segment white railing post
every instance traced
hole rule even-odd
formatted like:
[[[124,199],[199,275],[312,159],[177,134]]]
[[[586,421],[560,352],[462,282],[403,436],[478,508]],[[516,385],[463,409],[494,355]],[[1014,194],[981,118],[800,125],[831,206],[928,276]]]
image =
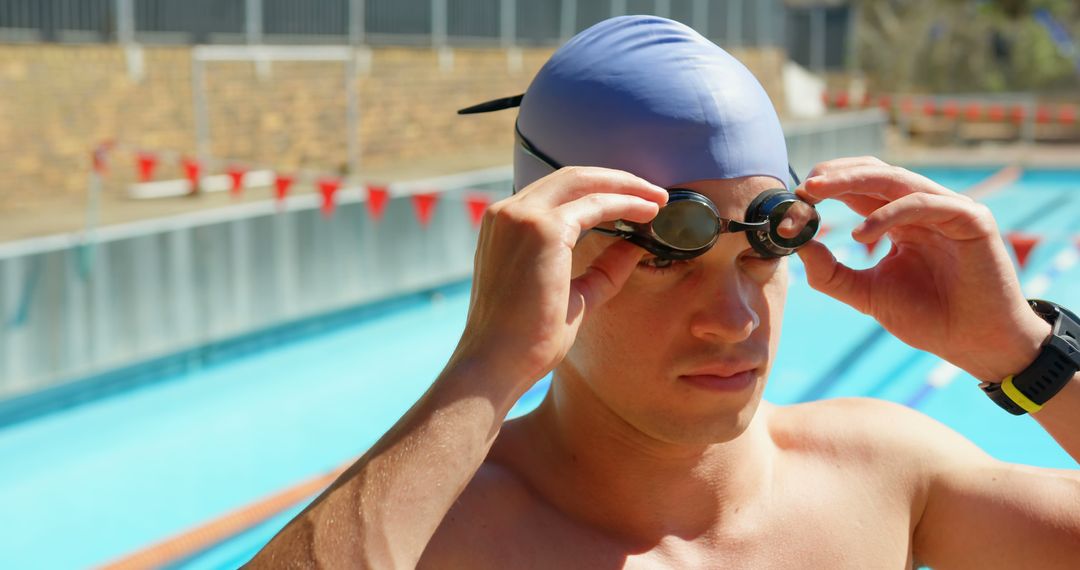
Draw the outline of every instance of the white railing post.
[[[434,47],[444,47],[447,43],[447,0],[431,0],[431,42]]]
[[[500,36],[502,46],[508,48],[512,46],[516,43],[516,0],[501,0],[500,7]]]
[[[569,40],[574,34],[576,28],[577,0],[562,0],[561,4],[560,19],[560,36],[563,42]]]
[[[349,0],[349,15],[348,19],[349,25],[349,36],[351,45],[359,45],[365,42],[365,37],[366,25],[365,21],[366,15],[366,8],[364,0]]]
[[[116,20],[115,24],[116,30],[116,39],[119,44],[129,44],[134,43],[134,11],[133,0],[115,0],[115,12]]]
[[[246,43],[250,45],[261,44],[263,31],[262,0],[245,0],[245,29]]]

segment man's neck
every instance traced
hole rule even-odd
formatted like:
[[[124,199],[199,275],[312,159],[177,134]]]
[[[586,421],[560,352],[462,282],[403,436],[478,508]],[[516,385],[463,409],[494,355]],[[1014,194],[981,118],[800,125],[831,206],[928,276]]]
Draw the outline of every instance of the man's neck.
[[[759,509],[771,488],[773,453],[762,412],[756,413],[746,430],[729,442],[714,444],[677,444],[651,437],[622,418],[605,405],[581,379],[563,375],[554,381],[550,393],[538,409],[526,419],[526,436],[544,475],[532,483],[559,509],[584,522],[634,543],[653,544],[671,535],[685,540],[718,538],[753,519],[754,504]]]

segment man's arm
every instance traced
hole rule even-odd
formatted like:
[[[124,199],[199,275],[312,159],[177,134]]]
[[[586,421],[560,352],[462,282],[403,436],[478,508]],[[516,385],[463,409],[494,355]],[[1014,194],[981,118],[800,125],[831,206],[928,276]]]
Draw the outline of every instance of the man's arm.
[[[1080,463],[1080,374],[1076,374],[1065,387],[1048,401],[1039,412],[1032,414],[1033,418],[1051,435],[1074,460]]]
[[[908,452],[919,456],[925,483],[925,505],[912,538],[915,559],[937,570],[953,568],[1002,568],[1075,569],[1080,561],[1080,471],[1041,468],[1001,462],[988,455],[971,442],[947,427],[914,411],[905,410],[897,413],[895,425],[904,425],[914,441]]]
[[[431,388],[386,435],[301,514],[288,524],[250,563],[251,568],[306,567],[359,567],[392,568],[413,566],[448,509],[481,464],[518,393],[511,383],[489,381],[499,376],[476,365],[465,364],[447,369]]]
[[[517,399],[565,356],[586,313],[613,296],[631,274],[643,250],[618,239],[593,260],[581,275],[572,276],[571,249],[582,231],[605,221],[624,219],[645,223],[653,218],[667,197],[666,191],[629,174],[600,168],[573,168],[558,171],[488,208],[481,228],[474,269],[473,294],[464,333],[449,364],[430,389],[382,439],[303,512],[292,521],[249,563],[252,568],[307,567],[414,568],[447,512],[479,468],[492,445],[503,420]]]

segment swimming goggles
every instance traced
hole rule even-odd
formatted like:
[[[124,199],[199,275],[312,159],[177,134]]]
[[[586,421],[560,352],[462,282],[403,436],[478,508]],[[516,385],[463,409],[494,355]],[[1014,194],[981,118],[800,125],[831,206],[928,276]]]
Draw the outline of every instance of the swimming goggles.
[[[802,200],[786,189],[778,188],[765,190],[750,203],[743,221],[722,218],[713,202],[701,193],[683,188],[670,188],[667,203],[651,222],[642,224],[621,220],[615,221],[613,229],[594,227],[591,231],[627,240],[661,259],[685,260],[697,257],[708,251],[723,233],[746,232],[748,243],[761,257],[776,258],[790,255],[813,238],[820,224],[820,217],[814,206]],[[515,138],[525,152],[555,170],[562,168],[559,163],[538,149],[526,139],[515,121]],[[519,106],[522,95],[487,102],[459,111],[459,114],[479,113]],[[801,182],[789,164],[789,171],[796,186]]]
[[[625,239],[662,259],[681,260],[692,259],[707,252],[723,233],[746,232],[748,243],[762,257],[774,258],[790,255],[813,238],[820,224],[820,217],[814,206],[802,200],[786,189],[776,188],[765,190],[750,203],[742,222],[721,217],[715,204],[703,194],[685,188],[670,188],[668,201],[651,222],[643,224],[619,220],[614,223],[614,229],[594,227],[591,231]],[[562,166],[534,147],[523,135],[515,123],[515,137],[525,152],[557,171]],[[798,178],[789,165],[789,171],[797,186]]]

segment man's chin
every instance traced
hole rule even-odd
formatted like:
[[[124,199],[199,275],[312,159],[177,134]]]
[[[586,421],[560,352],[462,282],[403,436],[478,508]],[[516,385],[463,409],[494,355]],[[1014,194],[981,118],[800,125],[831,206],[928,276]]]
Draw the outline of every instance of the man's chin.
[[[736,439],[746,432],[756,414],[761,399],[754,399],[741,409],[720,414],[716,413],[694,417],[687,415],[680,417],[678,421],[672,421],[672,417],[653,418],[648,426],[639,426],[639,428],[658,440],[677,445],[708,445],[725,443]]]

